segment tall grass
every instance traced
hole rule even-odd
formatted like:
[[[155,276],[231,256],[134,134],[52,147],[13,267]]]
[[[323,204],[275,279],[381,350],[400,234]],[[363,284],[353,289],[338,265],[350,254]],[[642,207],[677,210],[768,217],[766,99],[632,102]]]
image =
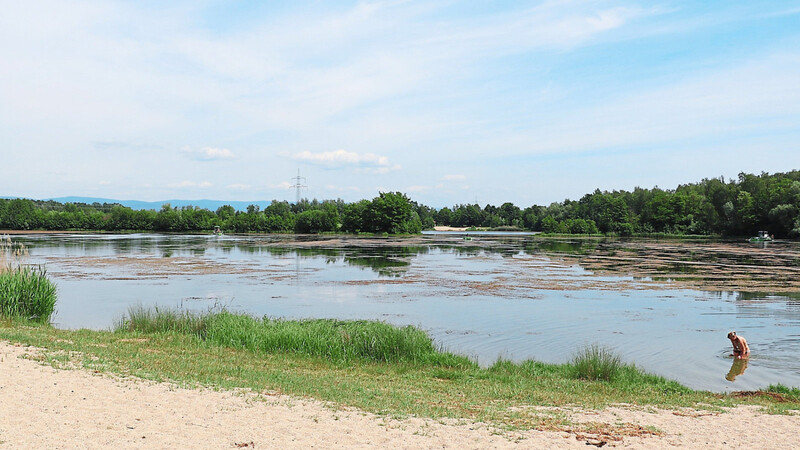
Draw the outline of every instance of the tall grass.
[[[21,244],[14,244],[10,238],[0,239],[0,316],[12,318],[22,318],[38,322],[49,322],[55,309],[56,297],[56,285],[46,276],[46,270],[41,266],[30,266],[23,263],[28,254],[27,249]]]
[[[205,338],[207,322],[207,317],[198,313],[183,311],[179,312],[171,309],[147,308],[140,305],[130,306],[127,314],[115,324],[116,331],[135,331],[143,333],[172,332],[195,335],[201,338]]]
[[[416,362],[454,367],[471,367],[475,364],[467,358],[439,351],[425,332],[412,326],[396,327],[382,322],[366,321],[348,321],[324,319],[290,320],[265,318],[259,319],[247,315],[222,312],[199,314],[169,310],[134,307],[116,326],[117,331],[162,332],[175,332],[192,334],[212,344],[262,353],[283,352],[320,357],[339,362],[362,360],[385,362]]]
[[[323,357],[336,361],[347,361],[358,359],[387,362],[405,361],[452,365],[470,365],[468,359],[437,351],[429,336],[423,331],[411,326],[399,328],[382,322],[366,321],[345,321],[328,319],[290,320],[264,318],[260,320],[244,315],[221,313],[210,320],[207,340],[221,345],[264,352],[288,352]]]
[[[576,376],[581,379],[592,380],[601,380],[610,381],[617,377],[626,366],[618,355],[617,355],[610,349],[596,344],[592,344],[577,351],[570,362]]]

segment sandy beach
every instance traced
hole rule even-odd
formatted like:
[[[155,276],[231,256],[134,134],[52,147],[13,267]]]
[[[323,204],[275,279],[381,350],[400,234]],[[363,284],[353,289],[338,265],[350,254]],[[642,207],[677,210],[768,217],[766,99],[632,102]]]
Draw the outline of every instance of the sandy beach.
[[[0,341],[0,448],[419,448],[586,448],[593,445],[635,448],[661,448],[671,446],[695,448],[786,448],[792,445],[800,428],[800,416],[761,415],[756,407],[740,407],[723,414],[688,411],[646,411],[625,407],[610,408],[600,412],[573,410],[566,411],[574,422],[606,423],[631,429],[654,426],[658,434],[633,432],[623,436],[549,431],[501,432],[485,425],[415,418],[394,420],[351,409],[341,410],[311,399],[301,399],[280,395],[179,388],[169,383],[155,383],[134,379],[122,379],[81,370],[58,370],[35,361],[36,350]]]

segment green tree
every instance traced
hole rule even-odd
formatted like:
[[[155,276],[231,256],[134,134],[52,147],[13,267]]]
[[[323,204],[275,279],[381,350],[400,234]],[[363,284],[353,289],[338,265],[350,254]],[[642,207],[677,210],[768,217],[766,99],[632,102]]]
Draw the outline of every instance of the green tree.
[[[541,224],[542,232],[547,233],[557,233],[559,230],[559,222],[555,220],[553,216],[548,215],[542,219]]]
[[[389,192],[387,193],[380,193],[379,196],[374,198],[366,212],[366,216],[363,225],[366,230],[379,233],[402,234],[416,234],[421,232],[422,228],[422,223],[408,198],[403,193],[397,192]]]
[[[371,205],[370,200],[362,200],[358,202],[349,204],[345,206],[341,221],[342,221],[341,228],[343,231],[353,233],[365,232],[369,231],[365,224],[365,219]]]

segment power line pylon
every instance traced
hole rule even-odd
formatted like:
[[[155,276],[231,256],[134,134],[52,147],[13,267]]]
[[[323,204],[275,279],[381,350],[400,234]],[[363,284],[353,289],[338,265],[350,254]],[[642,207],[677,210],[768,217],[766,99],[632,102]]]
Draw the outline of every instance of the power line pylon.
[[[300,171],[298,167],[297,176],[292,178],[295,182],[291,187],[296,189],[296,205],[300,204],[301,189],[309,187],[301,183],[306,182],[306,178],[300,176]]]

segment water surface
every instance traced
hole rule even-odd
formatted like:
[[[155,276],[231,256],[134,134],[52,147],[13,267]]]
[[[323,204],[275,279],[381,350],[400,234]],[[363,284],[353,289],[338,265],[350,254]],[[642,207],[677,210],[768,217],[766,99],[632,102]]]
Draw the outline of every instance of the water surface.
[[[625,360],[694,388],[718,391],[758,389],[776,383],[800,387],[800,297],[799,293],[761,294],[705,291],[683,288],[646,278],[595,273],[559,256],[590,252],[598,242],[541,240],[529,235],[473,235],[470,240],[430,235],[402,246],[402,241],[377,242],[355,239],[272,236],[188,236],[143,234],[139,235],[34,235],[14,237],[29,246],[32,263],[44,263],[60,290],[54,324],[63,328],[107,329],[134,304],[205,310],[220,306],[258,316],[308,318],[377,319],[399,325],[413,324],[425,330],[445,349],[472,357],[485,366],[502,357],[517,361],[531,358],[547,362],[564,362],[582,345],[597,343],[613,347]],[[749,339],[753,355],[744,371],[729,358],[730,344],[725,335],[732,329]]]

